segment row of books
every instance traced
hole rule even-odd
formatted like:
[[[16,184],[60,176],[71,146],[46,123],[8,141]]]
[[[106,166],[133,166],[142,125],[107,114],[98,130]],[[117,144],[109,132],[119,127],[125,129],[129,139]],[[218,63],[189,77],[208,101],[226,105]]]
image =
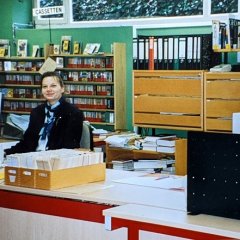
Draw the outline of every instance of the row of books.
[[[73,58],[68,58],[67,63],[67,68],[113,68],[113,57],[96,57],[92,58],[88,57],[75,57]],[[64,67],[63,65],[62,67]]]
[[[135,145],[139,148],[143,150],[159,152],[166,153],[175,153],[175,146],[177,138],[176,135],[172,135],[168,136],[148,136],[143,139],[140,139],[135,141]]]
[[[33,61],[35,62],[29,61],[0,61],[0,70],[3,71],[38,71],[41,67],[43,63],[43,61]]]
[[[74,41],[72,44],[72,36],[61,36],[61,42],[60,46],[57,44],[53,44],[54,54],[61,54],[59,53],[67,54],[71,54],[71,52],[74,54],[78,54],[82,53],[82,43],[79,41]],[[87,43],[83,51],[83,54],[94,54],[98,53],[101,45],[100,43]],[[73,48],[72,46],[73,43]]]
[[[1,91],[4,97],[11,98],[41,98],[42,94],[41,95],[41,90],[39,89],[20,88],[2,88]]]
[[[17,74],[6,74],[5,80],[4,83],[7,84],[15,84],[17,85],[21,84],[26,85],[40,85],[41,81],[41,76],[39,75],[33,75]]]
[[[196,35],[183,35],[161,36],[139,36],[133,39],[133,69],[144,69],[167,70],[188,70],[205,69],[209,69],[213,64],[214,59],[213,52],[211,48],[212,44],[212,34],[200,34]]]
[[[77,106],[82,109],[114,109],[114,99],[98,98],[86,98],[70,97],[72,98],[68,97],[67,96],[66,100],[71,103]]]
[[[22,101],[11,101],[5,100],[3,103],[3,110],[8,111],[14,111],[19,112],[17,111],[29,112],[34,108],[38,106],[38,105],[42,103],[38,102],[34,102],[26,101],[28,102]]]
[[[86,120],[90,122],[99,122],[112,123],[112,125],[115,121],[115,117],[113,116],[115,116],[113,112],[101,112],[87,111],[83,111],[85,119]]]
[[[236,49],[240,48],[240,20],[231,18],[226,21],[227,22],[222,22],[218,20],[213,20],[212,23],[212,47],[214,50],[223,49]]]
[[[70,71],[70,72],[63,74],[64,81],[65,80],[72,81],[89,82],[113,82],[113,73],[109,71],[104,72],[100,71],[102,72],[81,71]]]
[[[113,96],[113,86],[109,85],[77,85],[65,84],[65,94],[72,94],[87,95],[91,95],[108,96]]]

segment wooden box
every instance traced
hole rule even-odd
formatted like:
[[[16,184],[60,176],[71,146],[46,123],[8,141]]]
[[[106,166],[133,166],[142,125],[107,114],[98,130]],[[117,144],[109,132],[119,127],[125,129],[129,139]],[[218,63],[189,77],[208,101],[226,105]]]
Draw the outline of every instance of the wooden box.
[[[38,170],[21,168],[5,167],[5,184],[10,185],[41,189],[50,190],[62,188],[82,184],[94,182],[101,181],[105,180],[106,166],[104,162],[100,164],[96,164],[78,167],[72,168],[63,169],[51,171],[43,170]]]
[[[5,174],[4,172],[5,178],[5,184],[7,185],[20,186],[20,169],[15,167],[5,167]]]

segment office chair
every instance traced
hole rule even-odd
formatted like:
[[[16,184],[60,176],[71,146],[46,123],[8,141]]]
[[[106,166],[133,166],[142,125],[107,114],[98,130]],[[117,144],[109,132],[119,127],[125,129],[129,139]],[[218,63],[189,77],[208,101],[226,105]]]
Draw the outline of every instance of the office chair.
[[[93,150],[93,138],[92,127],[88,124],[85,122],[83,122],[82,134],[80,142],[80,148],[84,148],[88,149]]]

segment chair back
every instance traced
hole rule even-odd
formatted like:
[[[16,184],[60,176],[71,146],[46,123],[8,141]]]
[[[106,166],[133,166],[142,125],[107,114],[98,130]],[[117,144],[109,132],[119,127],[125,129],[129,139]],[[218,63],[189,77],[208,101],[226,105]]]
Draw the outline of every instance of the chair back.
[[[88,149],[93,150],[93,135],[91,126],[85,122],[83,122],[82,134],[80,142],[80,148],[84,148]]]

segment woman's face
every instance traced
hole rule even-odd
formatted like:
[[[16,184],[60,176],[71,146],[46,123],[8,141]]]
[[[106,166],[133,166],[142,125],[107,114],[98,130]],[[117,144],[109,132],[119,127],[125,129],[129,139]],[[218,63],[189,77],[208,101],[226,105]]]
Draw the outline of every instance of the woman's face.
[[[50,76],[46,76],[42,81],[42,93],[45,99],[52,105],[56,103],[62,96],[62,95],[64,92],[64,87],[61,87],[61,86],[57,78],[58,77]]]

